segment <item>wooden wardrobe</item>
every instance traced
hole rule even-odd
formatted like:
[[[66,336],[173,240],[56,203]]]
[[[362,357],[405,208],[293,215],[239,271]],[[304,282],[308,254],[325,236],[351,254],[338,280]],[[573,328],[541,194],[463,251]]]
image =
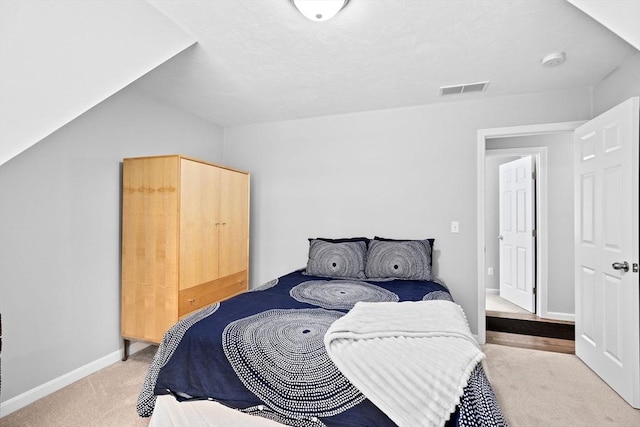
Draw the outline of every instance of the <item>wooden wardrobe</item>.
[[[122,231],[121,330],[124,341],[123,360],[128,357],[129,340],[159,343],[166,331],[179,319],[195,310],[245,291],[248,287],[249,231],[249,174],[219,165],[179,155],[124,159],[122,189]]]

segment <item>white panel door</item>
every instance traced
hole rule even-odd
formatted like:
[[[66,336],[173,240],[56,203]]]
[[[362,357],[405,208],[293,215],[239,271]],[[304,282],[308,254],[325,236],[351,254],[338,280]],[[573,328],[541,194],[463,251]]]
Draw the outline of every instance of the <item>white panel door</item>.
[[[534,274],[535,270],[535,242],[533,231],[535,226],[534,215],[535,210],[534,201],[533,156],[526,156],[517,160],[502,164],[499,167],[500,255],[500,296],[505,299],[531,312],[535,312]]]
[[[578,128],[574,136],[575,224],[575,256],[576,354],[606,382],[634,407],[640,407],[640,332],[638,262],[638,224],[639,104],[637,96],[626,101]]]

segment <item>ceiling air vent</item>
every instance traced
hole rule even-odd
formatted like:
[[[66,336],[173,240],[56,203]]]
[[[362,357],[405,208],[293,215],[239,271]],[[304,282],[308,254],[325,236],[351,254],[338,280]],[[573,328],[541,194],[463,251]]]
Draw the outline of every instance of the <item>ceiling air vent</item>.
[[[481,82],[440,87],[440,96],[443,96],[455,94],[460,94],[474,92],[481,92],[485,91],[490,81],[484,81],[486,82]]]

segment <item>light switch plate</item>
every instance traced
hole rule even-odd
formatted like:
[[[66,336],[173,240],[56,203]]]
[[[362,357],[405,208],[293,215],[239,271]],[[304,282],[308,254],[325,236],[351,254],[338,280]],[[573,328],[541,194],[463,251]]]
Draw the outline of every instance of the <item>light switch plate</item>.
[[[459,233],[459,222],[457,221],[452,221],[451,224],[451,232],[454,233]]]

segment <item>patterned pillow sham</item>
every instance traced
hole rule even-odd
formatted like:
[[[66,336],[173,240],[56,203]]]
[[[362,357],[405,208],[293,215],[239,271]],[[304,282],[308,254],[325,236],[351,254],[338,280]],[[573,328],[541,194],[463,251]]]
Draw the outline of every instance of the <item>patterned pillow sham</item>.
[[[432,243],[433,239],[417,240],[396,240],[384,239],[376,237],[374,240],[370,241],[366,258],[365,273],[367,278],[384,279],[389,278],[411,280],[433,280],[432,265]]]
[[[365,278],[365,260],[367,249],[367,242],[360,240],[354,241],[334,242],[321,239],[310,239],[309,254],[306,271],[308,275],[337,278],[350,278],[361,279]]]
[[[338,238],[325,238],[320,237],[316,238],[308,238],[309,242],[313,241],[314,240],[321,240],[326,242],[335,243],[356,242],[364,242],[367,244],[372,239],[365,237],[360,237]]]
[[[408,239],[394,239],[386,238],[378,236],[374,236],[374,240],[386,241],[395,242],[401,242],[420,241],[424,242],[425,241],[429,243],[429,247],[430,249],[428,255],[429,261],[428,259],[429,266],[432,266],[433,254],[433,250],[435,239],[433,238],[426,239],[422,240]]]

